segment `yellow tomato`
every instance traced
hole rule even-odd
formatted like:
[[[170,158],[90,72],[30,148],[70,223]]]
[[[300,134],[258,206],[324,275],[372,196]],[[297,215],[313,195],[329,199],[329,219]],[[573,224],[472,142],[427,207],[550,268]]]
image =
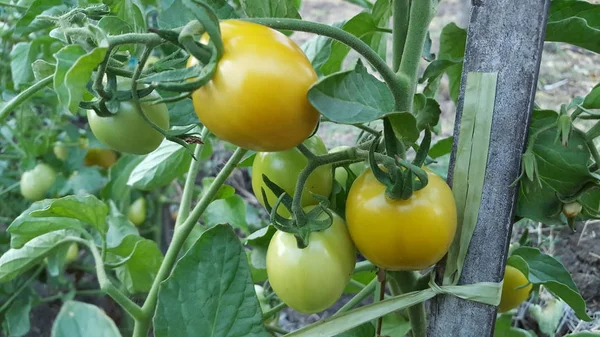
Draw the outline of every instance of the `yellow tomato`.
[[[521,271],[514,267],[507,265],[505,270],[504,281],[502,290],[501,299],[498,309],[499,312],[505,312],[518,307],[521,303],[527,299],[532,288],[532,285]]]
[[[456,231],[457,221],[455,201],[451,190],[444,180],[428,170],[429,184],[424,188],[416,192],[407,200],[391,200],[384,195],[386,187],[377,180],[370,169],[366,169],[354,182],[349,192],[346,205],[346,219],[351,236],[359,251],[374,264],[386,270],[419,270],[424,269],[438,262],[447,252],[453,240]]]
[[[64,161],[68,158],[68,150],[67,146],[63,143],[59,141],[60,142],[56,142],[53,148],[53,151],[55,155],[59,160]]]
[[[73,262],[77,259],[79,253],[78,244],[76,243],[72,243],[69,247],[66,256],[65,263],[68,264],[72,263]]]
[[[89,166],[93,166],[97,165],[106,169],[110,168],[117,160],[117,156],[116,152],[108,149],[96,148],[90,148],[87,152],[84,159],[84,165]]]
[[[237,20],[225,20],[220,23],[224,52],[211,81],[193,93],[192,97],[195,110],[202,123],[213,133],[220,138],[243,148],[262,152],[283,151],[294,147],[301,143],[315,130],[320,114],[312,107],[307,98],[308,88],[317,81],[317,76],[311,64],[300,48],[290,39],[281,33],[265,26]],[[198,61],[191,56],[187,66],[194,66]],[[204,36],[203,43],[208,40]]]

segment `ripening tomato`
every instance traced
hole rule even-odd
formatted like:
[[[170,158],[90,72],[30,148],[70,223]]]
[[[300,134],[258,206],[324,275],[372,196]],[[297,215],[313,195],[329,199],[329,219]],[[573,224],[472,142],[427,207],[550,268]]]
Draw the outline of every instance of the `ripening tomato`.
[[[73,262],[77,259],[79,252],[78,244],[76,243],[72,243],[69,247],[66,255],[65,262],[67,264],[69,264]]]
[[[114,115],[110,117],[99,117],[94,110],[87,110],[87,115],[91,130],[98,140],[107,146],[116,151],[140,155],[149,153],[153,151],[160,145],[164,138],[162,134],[151,127],[138,112],[134,106],[132,101],[121,101],[118,112]],[[154,92],[149,95],[141,98],[141,108],[148,119],[164,130],[169,129],[169,115],[167,107],[165,103],[153,104],[147,101],[156,99],[161,96]],[[117,86],[119,90],[127,90],[130,86],[130,81],[123,79],[119,79]]]
[[[59,160],[64,161],[68,158],[68,150],[67,146],[63,143],[59,141],[60,142],[56,142],[53,148],[53,151],[55,155]]]
[[[277,231],[272,238],[268,248],[266,262],[269,282],[277,296],[290,307],[297,311],[308,314],[323,311],[336,302],[342,294],[352,275],[356,260],[356,254],[355,249],[343,220],[334,212],[333,224],[325,230],[311,233],[307,247],[303,249],[298,248],[296,239],[293,234]],[[310,206],[305,209],[306,213],[316,206]],[[326,213],[321,213],[323,218],[327,217]]]
[[[337,167],[334,173],[335,177],[334,177],[337,182],[344,188],[346,188],[347,178],[348,180],[348,174],[347,170],[343,167]],[[349,165],[350,170],[357,176],[361,174],[369,165],[365,162],[354,163]],[[350,148],[349,146],[339,146],[330,150],[329,153],[340,152],[346,150]]]
[[[269,204],[273,207],[277,199],[274,193],[265,185],[262,175],[266,175],[269,179],[285,190],[292,197],[296,189],[296,184],[300,173],[308,163],[306,158],[298,149],[294,148],[289,150],[280,152],[261,152],[257,153],[252,166],[252,185],[255,195],[260,203],[264,206],[265,204],[262,196],[261,189],[265,190]],[[330,166],[325,165],[319,167],[313,171],[307,180],[302,195],[302,206],[314,205],[318,204],[318,200],[311,195],[311,192],[325,197],[329,196],[332,190],[333,178]],[[312,152],[317,155],[327,154],[327,149],[321,138],[315,135],[302,143]],[[287,218],[290,215],[283,205],[278,208],[278,213]]]
[[[47,192],[54,183],[56,179],[56,173],[53,168],[48,165],[43,163],[39,163],[33,169],[23,173],[20,180],[20,189],[22,196],[31,201],[35,201],[43,199]]]
[[[371,170],[367,169],[354,182],[348,194],[346,206],[346,219],[351,236],[359,251],[374,264],[386,270],[419,270],[427,268],[440,260],[447,252],[453,240],[457,225],[457,215],[455,201],[451,190],[444,180],[431,171],[427,171],[429,182],[425,188],[417,191],[407,200],[391,200],[385,196],[385,186],[376,179]]]
[[[117,160],[117,154],[113,151],[108,149],[96,148],[89,148],[84,158],[84,166],[98,166],[102,167],[106,169],[110,168]]]
[[[140,197],[130,205],[127,216],[130,221],[137,226],[142,225],[146,218],[146,214],[147,210],[145,197]]]
[[[307,93],[311,85],[316,82],[317,76],[310,62],[299,47],[289,38],[277,31],[262,25],[236,20],[225,20],[220,23],[224,52],[211,81],[194,92],[192,97],[196,113],[203,124],[218,137],[235,145],[251,150],[265,152],[289,150],[302,142],[314,131],[320,115],[307,100]],[[199,62],[192,56],[188,62],[189,68]],[[206,35],[202,40],[205,44],[208,38]]]
[[[518,269],[507,264],[505,271],[504,280],[502,289],[501,300],[497,310],[500,312],[505,312],[517,307],[529,297],[532,286],[527,277]]]

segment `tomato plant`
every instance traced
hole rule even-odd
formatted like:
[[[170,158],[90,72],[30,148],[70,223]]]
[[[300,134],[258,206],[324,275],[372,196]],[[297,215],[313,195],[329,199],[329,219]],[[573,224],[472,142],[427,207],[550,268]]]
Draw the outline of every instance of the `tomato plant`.
[[[424,269],[436,263],[446,254],[455,235],[457,222],[455,200],[449,187],[441,178],[433,173],[428,172],[429,182],[426,187],[416,192],[408,200],[391,200],[385,196],[385,186],[376,179],[371,170],[367,170],[356,179],[349,192],[346,207],[346,219],[349,231],[359,251],[375,264],[389,270],[419,270]]]
[[[557,247],[555,235],[562,226],[600,218],[599,153],[596,143],[599,135],[600,86],[567,92],[570,102],[557,103],[546,98],[554,85],[542,80],[523,158],[506,164],[514,169],[521,164],[523,174],[500,189],[518,188],[514,226],[522,237],[489,268],[499,270],[507,263],[504,283],[468,275],[461,279],[461,269],[482,247],[470,246],[469,224],[486,208],[479,200],[480,178],[490,177],[485,161],[498,153],[463,160],[465,148],[486,149],[498,128],[507,126],[502,116],[486,115],[497,102],[488,94],[505,91],[505,69],[472,72],[466,52],[467,31],[452,23],[442,28],[431,21],[442,2],[434,0],[349,0],[357,14],[346,18],[342,2],[332,3],[333,25],[300,18],[325,4],[297,0],[65,1],[6,1],[0,3],[0,92],[0,335],[21,336],[41,331],[52,337],[87,336],[91,330],[108,337],[177,337],[222,335],[257,336],[427,336],[426,301],[457,297],[486,304],[486,313],[499,306],[495,337],[529,333],[523,323],[532,316],[543,317],[552,302],[584,331],[590,319],[586,301],[566,266],[549,254]],[[546,40],[574,45],[560,52],[592,60],[591,54],[600,52],[596,43],[600,4],[584,1],[552,0],[546,30]],[[513,321],[510,310],[526,300],[530,309]],[[530,27],[521,22],[500,35],[512,37]],[[544,321],[536,326],[544,335],[562,335]],[[597,80],[592,69],[587,76],[567,82],[566,86]],[[460,109],[457,128],[451,125],[454,106]],[[54,321],[36,320],[39,311]],[[457,310],[456,321],[470,317]],[[493,87],[482,79],[494,75]],[[485,195],[494,201],[497,190]],[[470,28],[469,40],[479,35]]]
[[[333,213],[333,221],[330,227],[320,232],[314,232],[310,235],[308,247],[302,249],[298,247],[296,239],[294,235],[280,231],[274,234],[269,245],[266,259],[269,282],[280,299],[292,308],[300,312],[309,314],[319,312],[328,308],[339,298],[350,279],[356,260],[355,249],[343,219]]]

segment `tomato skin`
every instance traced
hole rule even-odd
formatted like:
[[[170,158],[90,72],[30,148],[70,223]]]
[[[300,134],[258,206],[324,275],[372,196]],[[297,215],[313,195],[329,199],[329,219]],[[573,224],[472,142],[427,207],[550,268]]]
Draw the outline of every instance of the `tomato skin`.
[[[218,137],[235,145],[251,150],[263,152],[282,151],[295,147],[311,135],[317,125],[319,114],[308,101],[307,92],[311,85],[317,81],[317,76],[310,62],[299,47],[289,38],[277,31],[262,25],[236,20],[225,20],[220,23],[224,52],[211,81],[194,92],[192,97],[196,113],[203,124]],[[194,66],[198,61],[191,56],[187,66]],[[202,42],[208,41],[206,35]]]
[[[453,240],[457,225],[457,218],[455,201],[451,190],[444,180],[432,172],[427,170],[429,182],[425,188],[417,191],[407,200],[390,200],[385,195],[386,187],[377,180],[370,169],[366,169],[354,182],[348,194],[346,206],[346,219],[351,236],[359,251],[374,264],[386,270],[422,270],[439,261],[447,252]]]
[[[348,173],[344,167],[336,167],[334,174],[334,178],[345,190],[348,177]],[[366,162],[360,162],[354,163],[349,165],[350,170],[358,177],[363,171],[367,169],[368,166]],[[329,153],[340,152],[346,150],[350,148],[349,146],[339,146],[330,150]]]
[[[146,218],[146,214],[147,210],[145,197],[140,197],[129,206],[127,217],[134,225],[139,226],[143,224]]]
[[[515,289],[529,283],[528,279],[521,271],[514,267],[507,265],[505,271],[504,280],[500,303],[498,307],[498,312],[505,312],[513,309],[517,307],[530,296],[529,295],[532,288],[532,283],[520,289]]]
[[[56,173],[53,168],[48,165],[43,163],[39,163],[33,169],[23,173],[20,180],[20,191],[24,198],[31,201],[37,201],[43,199],[47,192],[54,183],[56,179]]]
[[[100,117],[92,110],[87,110],[87,116],[90,127],[93,133],[98,139],[101,142],[112,149],[117,151],[140,155],[146,154],[152,152],[160,145],[164,138],[162,134],[155,130],[144,121],[134,106],[132,101],[122,101],[116,114],[110,117]],[[153,104],[147,101],[159,98],[159,95],[154,92],[141,99],[141,107],[147,118],[161,128],[165,130],[169,129],[169,115],[167,107],[165,103]],[[127,80],[123,80],[119,79],[117,86],[119,90],[127,90],[130,85]]]
[[[108,149],[96,148],[89,148],[84,158],[84,166],[99,166],[105,169],[110,168],[117,160],[117,154],[113,151]]]
[[[60,142],[56,142],[53,148],[53,151],[55,155],[59,160],[64,161],[68,158],[68,149],[66,145],[64,143]]]
[[[264,174],[272,181],[282,188],[293,197],[299,174],[308,162],[305,156],[297,149],[294,148],[289,150],[280,152],[261,152],[257,153],[252,166],[252,185],[255,195],[260,203],[265,206],[261,191],[261,188],[265,190],[269,204],[273,207],[277,199],[276,195],[265,185],[262,176]],[[330,166],[325,165],[319,167],[313,171],[307,180],[302,195],[301,202],[302,206],[314,205],[318,204],[318,200],[311,195],[311,192],[317,194],[327,197],[331,194],[333,182],[333,174]],[[312,152],[317,155],[327,154],[327,149],[321,138],[315,135],[302,143]],[[287,218],[290,215],[283,205],[278,208],[278,213]]]
[[[307,314],[319,312],[325,310],[337,301],[343,292],[353,273],[356,260],[356,252],[344,222],[335,212],[333,222],[328,229],[310,234],[308,247],[302,249],[298,248],[296,239],[293,234],[277,231],[272,238],[267,251],[267,272],[270,284],[278,297],[290,307],[297,311]],[[315,206],[304,208],[307,212]]]
[[[73,262],[77,259],[79,253],[79,249],[77,243],[72,243],[69,247],[65,260],[65,264],[69,264]]]

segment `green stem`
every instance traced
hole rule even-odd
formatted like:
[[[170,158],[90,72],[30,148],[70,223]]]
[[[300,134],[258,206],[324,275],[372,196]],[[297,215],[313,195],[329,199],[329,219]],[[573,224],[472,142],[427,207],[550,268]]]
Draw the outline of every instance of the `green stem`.
[[[393,280],[391,288],[393,292],[398,291],[402,294],[408,293],[414,291],[417,287],[417,285],[419,280],[417,272],[407,271],[388,272]],[[408,312],[411,325],[412,335],[414,337],[427,337],[427,323],[424,303],[419,303],[408,308]],[[392,295],[398,295],[396,292]]]
[[[394,72],[380,56],[368,45],[357,37],[339,28],[320,23],[305,21],[298,19],[276,18],[246,18],[245,20],[261,24],[276,29],[300,31],[317,34],[331,38],[344,44],[353,49],[360,55],[366,59],[380,74],[396,98],[401,96],[401,86]]]
[[[194,187],[197,175],[200,165],[200,160],[192,160],[192,161],[189,167],[179,207],[178,214],[176,221],[175,227],[178,227],[188,216],[191,208],[191,204],[193,196]],[[199,158],[205,144],[197,144],[194,153],[194,157]],[[209,134],[209,129],[205,127],[201,130],[200,137],[204,142]]]
[[[270,317],[287,307],[287,305],[283,302],[280,303],[271,309],[264,313],[263,314],[263,320],[270,318]]]
[[[343,306],[338,310],[334,316],[352,309],[353,308],[374,292],[377,287],[378,281],[377,277],[376,277],[368,284],[349,301]],[[377,292],[376,295],[377,297]]]
[[[44,269],[44,265],[40,264],[40,265],[24,283],[20,285],[17,289],[6,301],[0,308],[0,313],[3,313],[20,294],[23,290],[27,288],[38,276],[43,270]]]
[[[587,131],[585,135],[587,139],[589,139],[593,140],[599,136],[600,136],[600,122],[597,122],[594,126]]]
[[[0,111],[0,122],[2,122],[14,108],[21,104],[31,97],[40,90],[42,89],[52,82],[53,78],[53,74],[45,78],[44,78],[37,82],[33,85],[20,93],[4,105]]]
[[[100,286],[100,289],[110,296],[116,302],[129,314],[136,320],[143,318],[143,313],[141,308],[114,286],[108,277],[104,268],[103,260],[101,254],[93,241],[89,241],[78,238],[70,238],[71,240],[87,246],[92,254],[95,261],[96,271],[98,282]]]
[[[402,57],[404,51],[409,23],[409,15],[410,5],[409,0],[394,0],[393,3],[393,69],[396,73],[399,70]]]
[[[373,135],[377,136],[381,135],[381,132],[365,125],[363,124],[354,124],[352,125],[358,128]]]
[[[199,201],[185,221],[176,229],[171,243],[165,255],[163,262],[160,267],[155,278],[146,300],[142,307],[143,315],[142,319],[136,320],[133,337],[146,337],[150,328],[151,318],[156,308],[160,283],[168,277],[177,260],[180,251],[185,241],[195,225],[204,211],[213,200],[221,186],[233,171],[248,150],[238,148],[219,173],[215,178],[213,182],[207,189]]]
[[[375,272],[377,269],[377,267],[367,260],[363,261],[356,263],[354,271],[354,274],[361,272],[369,271],[370,272]]]
[[[398,75],[403,85],[401,92],[402,96],[396,96],[396,107],[397,111],[403,111],[412,112],[413,98],[416,88],[418,69],[423,47],[425,42],[429,24],[433,15],[433,7],[432,0],[421,0],[417,1],[412,1],[410,7],[410,16],[406,39],[399,68]]]
[[[166,41],[158,35],[153,33],[128,33],[126,34],[108,36],[107,39],[110,47],[114,47],[119,45],[128,44],[140,44],[151,45],[155,46]]]
[[[270,325],[266,325],[265,328],[270,331],[275,332],[280,334],[284,334],[284,335],[289,333],[290,332],[277,326]]]

